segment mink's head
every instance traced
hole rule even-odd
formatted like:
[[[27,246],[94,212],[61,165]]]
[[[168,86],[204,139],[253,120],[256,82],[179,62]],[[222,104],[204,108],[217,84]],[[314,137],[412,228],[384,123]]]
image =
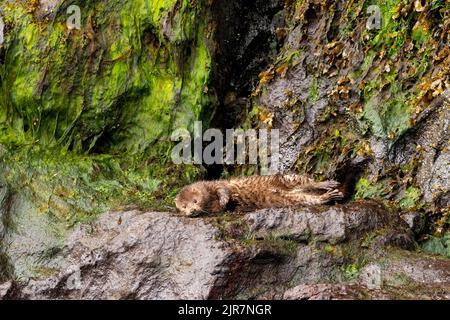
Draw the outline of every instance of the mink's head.
[[[193,217],[197,216],[203,213],[208,213],[205,209],[209,200],[210,196],[208,191],[206,187],[202,184],[194,183],[194,184],[184,187],[178,194],[175,199],[175,204],[177,208],[183,215]]]

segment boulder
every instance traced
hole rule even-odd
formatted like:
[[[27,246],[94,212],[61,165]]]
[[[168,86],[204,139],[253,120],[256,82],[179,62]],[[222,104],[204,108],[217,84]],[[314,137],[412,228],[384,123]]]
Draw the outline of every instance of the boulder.
[[[406,224],[396,215],[375,202],[357,202],[352,204],[291,209],[268,209],[242,214],[236,213],[192,219],[169,213],[131,211],[106,213],[92,224],[80,225],[69,235],[63,248],[49,259],[59,261],[60,269],[49,276],[7,282],[0,286],[1,298],[8,299],[210,299],[226,298],[331,299],[396,297],[390,288],[422,297],[445,297],[450,287],[450,261],[431,257],[426,259],[406,250],[415,244]],[[403,242],[378,240],[402,237]],[[407,291],[411,286],[416,286],[419,290]]]

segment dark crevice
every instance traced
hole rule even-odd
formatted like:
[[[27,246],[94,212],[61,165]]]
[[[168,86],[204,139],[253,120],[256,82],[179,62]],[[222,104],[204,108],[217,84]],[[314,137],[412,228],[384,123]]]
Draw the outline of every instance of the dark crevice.
[[[6,242],[4,241],[6,236],[9,231],[14,229],[11,219],[10,215],[12,208],[14,197],[13,193],[5,186],[0,186],[0,190],[6,188],[6,190],[2,190],[4,194],[0,202],[1,207],[0,216],[0,283],[12,279],[14,274],[14,269],[6,252]]]
[[[248,98],[257,83],[259,73],[267,67],[278,47],[276,29],[285,26],[281,13],[285,2],[279,0],[233,1],[214,0],[211,9],[212,19],[216,26],[215,45],[215,51],[213,55],[213,66],[211,87],[214,88],[218,101],[210,126],[222,130],[239,127],[243,122],[248,111]],[[206,166],[207,172],[207,179],[214,179],[219,178],[223,170],[222,164]]]
[[[344,198],[338,202],[345,202],[349,201],[354,197],[355,193],[356,184],[358,180],[362,177],[366,169],[369,159],[365,159],[355,163],[351,162],[347,163],[336,170],[335,175],[336,175],[335,180],[341,183],[340,190],[344,195]]]
[[[215,0],[212,6],[212,18],[216,25],[216,50],[213,58],[214,62],[212,80],[219,102],[211,125],[221,129],[232,128],[238,125],[240,109],[251,92],[258,79],[258,75],[268,64],[276,38],[275,30],[280,21],[273,21],[275,16],[282,8],[277,0],[237,1],[225,1]]]

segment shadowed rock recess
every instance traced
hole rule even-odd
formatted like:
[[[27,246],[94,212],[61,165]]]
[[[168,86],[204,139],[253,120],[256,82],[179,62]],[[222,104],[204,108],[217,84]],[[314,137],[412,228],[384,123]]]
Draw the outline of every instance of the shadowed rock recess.
[[[0,1],[0,13],[4,22],[4,43],[0,45],[0,299],[450,299],[450,143],[450,1],[332,0],[182,0],[22,1]],[[347,186],[343,203],[326,206],[236,212],[190,219],[174,214],[173,198],[181,187],[196,180],[258,173],[256,165],[174,165],[170,156],[174,144],[169,138],[174,129],[185,128],[191,131],[196,120],[201,120],[204,128],[280,129],[281,172],[307,174],[318,180],[335,179]],[[367,7],[378,4],[382,19],[380,29],[367,29]],[[80,30],[67,28],[68,9],[73,3],[81,8]]]

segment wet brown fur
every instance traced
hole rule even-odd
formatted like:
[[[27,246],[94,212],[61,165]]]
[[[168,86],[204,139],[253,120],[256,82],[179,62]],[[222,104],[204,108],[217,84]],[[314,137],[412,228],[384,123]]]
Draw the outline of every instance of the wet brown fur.
[[[317,182],[307,177],[293,174],[287,175],[257,176],[234,178],[229,180],[201,181],[194,183],[183,188],[176,197],[175,202],[177,209],[185,215],[190,216],[196,216],[201,214],[216,213],[226,210],[231,204],[241,211],[249,211],[258,209],[284,207],[324,204],[334,200],[338,200],[343,198],[343,193],[336,189],[340,184],[335,181],[329,181]]]

